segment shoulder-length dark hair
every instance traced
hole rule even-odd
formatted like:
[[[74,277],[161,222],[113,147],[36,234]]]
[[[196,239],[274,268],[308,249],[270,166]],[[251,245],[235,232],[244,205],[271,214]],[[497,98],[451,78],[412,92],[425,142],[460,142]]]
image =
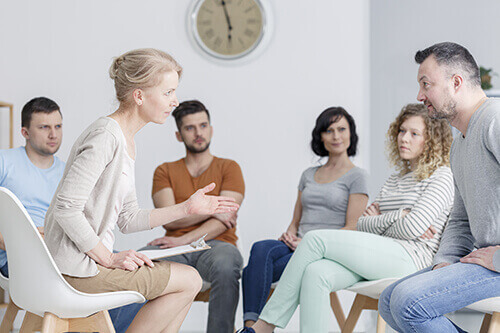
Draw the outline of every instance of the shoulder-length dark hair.
[[[349,125],[350,135],[350,145],[347,150],[348,156],[354,156],[357,150],[358,136],[356,132],[356,126],[353,118],[343,107],[330,107],[323,111],[316,120],[316,125],[312,132],[311,148],[315,154],[321,157],[328,156],[329,152],[325,149],[324,144],[321,139],[321,133],[325,132],[331,124],[337,122],[343,117],[346,119]]]

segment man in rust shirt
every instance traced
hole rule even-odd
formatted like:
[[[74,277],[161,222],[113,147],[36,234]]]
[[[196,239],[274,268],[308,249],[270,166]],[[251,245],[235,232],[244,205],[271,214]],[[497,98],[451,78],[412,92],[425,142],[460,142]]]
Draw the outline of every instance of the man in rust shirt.
[[[211,246],[210,250],[185,254],[168,258],[168,260],[190,265],[196,268],[204,280],[211,283],[207,333],[233,333],[235,316],[239,295],[239,282],[243,259],[236,245],[237,237],[235,233],[236,225],[236,213],[228,213],[184,218],[164,226],[166,230],[166,236],[153,240],[150,244],[165,248],[189,244],[206,234],[207,243]],[[174,162],[167,162],[157,167],[154,174],[152,196],[156,208],[177,204],[185,200],[197,190],[213,182],[217,185],[214,190],[207,194],[233,197],[241,205],[244,195],[244,181],[240,167],[235,161],[216,157],[210,153],[209,146],[213,131],[208,111],[201,102],[194,100],[181,103],[173,113],[178,129],[176,136],[179,142],[183,142],[186,149],[186,157]]]

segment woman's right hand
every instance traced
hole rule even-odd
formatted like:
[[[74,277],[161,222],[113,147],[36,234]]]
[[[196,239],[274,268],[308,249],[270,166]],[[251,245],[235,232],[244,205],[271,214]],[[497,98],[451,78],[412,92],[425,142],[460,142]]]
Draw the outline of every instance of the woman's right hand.
[[[294,236],[289,232],[287,231],[283,233],[278,239],[278,241],[283,241],[284,243],[286,239],[289,239]]]
[[[187,215],[210,215],[231,212],[237,211],[239,207],[234,198],[228,197],[205,195],[216,187],[215,183],[211,183],[203,188],[196,191],[189,199],[185,201]]]
[[[299,241],[300,243],[301,238],[297,237],[296,234],[293,233],[289,231],[287,231],[281,235],[278,240],[284,242],[291,250],[295,250],[298,245]]]
[[[130,271],[132,271],[144,265],[145,264],[150,267],[154,267],[153,262],[148,257],[141,253],[137,252],[133,250],[129,250],[116,253],[111,253],[111,264],[108,268],[115,268]]]
[[[374,202],[364,211],[363,216],[376,216],[381,215],[380,208],[378,202]]]

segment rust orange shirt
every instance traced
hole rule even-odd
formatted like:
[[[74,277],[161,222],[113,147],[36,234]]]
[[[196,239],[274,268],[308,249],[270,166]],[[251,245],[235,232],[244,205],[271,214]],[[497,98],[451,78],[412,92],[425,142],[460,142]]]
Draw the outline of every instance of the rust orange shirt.
[[[186,200],[197,190],[215,181],[216,185],[214,190],[208,193],[210,195],[220,195],[220,192],[225,190],[237,192],[244,195],[245,186],[241,169],[235,161],[228,159],[219,158],[214,156],[213,160],[208,168],[199,177],[192,177],[186,166],[184,158],[174,162],[168,162],[161,165],[156,168],[153,179],[153,186],[152,195],[165,188],[172,188],[174,195],[176,204]],[[236,245],[237,237],[235,233],[235,228],[230,228],[214,239],[227,242]],[[196,225],[176,230],[167,231],[167,236],[177,237],[181,236],[199,227]]]

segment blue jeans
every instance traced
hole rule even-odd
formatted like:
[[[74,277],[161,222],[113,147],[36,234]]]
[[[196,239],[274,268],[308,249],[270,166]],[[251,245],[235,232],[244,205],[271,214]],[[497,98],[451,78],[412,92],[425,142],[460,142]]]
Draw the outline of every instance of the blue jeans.
[[[399,332],[465,332],[443,315],[462,308],[473,303],[487,298],[500,296],[500,273],[489,270],[481,266],[473,264],[457,263],[435,270],[428,268],[395,282],[384,290],[379,300],[379,312],[384,319],[391,327]]]
[[[267,300],[272,283],[279,280],[285,268],[293,253],[293,251],[283,242],[276,240],[263,240],[253,244],[250,255],[249,261],[247,266],[243,271],[242,281],[244,316],[244,321],[251,320],[256,322]]]

